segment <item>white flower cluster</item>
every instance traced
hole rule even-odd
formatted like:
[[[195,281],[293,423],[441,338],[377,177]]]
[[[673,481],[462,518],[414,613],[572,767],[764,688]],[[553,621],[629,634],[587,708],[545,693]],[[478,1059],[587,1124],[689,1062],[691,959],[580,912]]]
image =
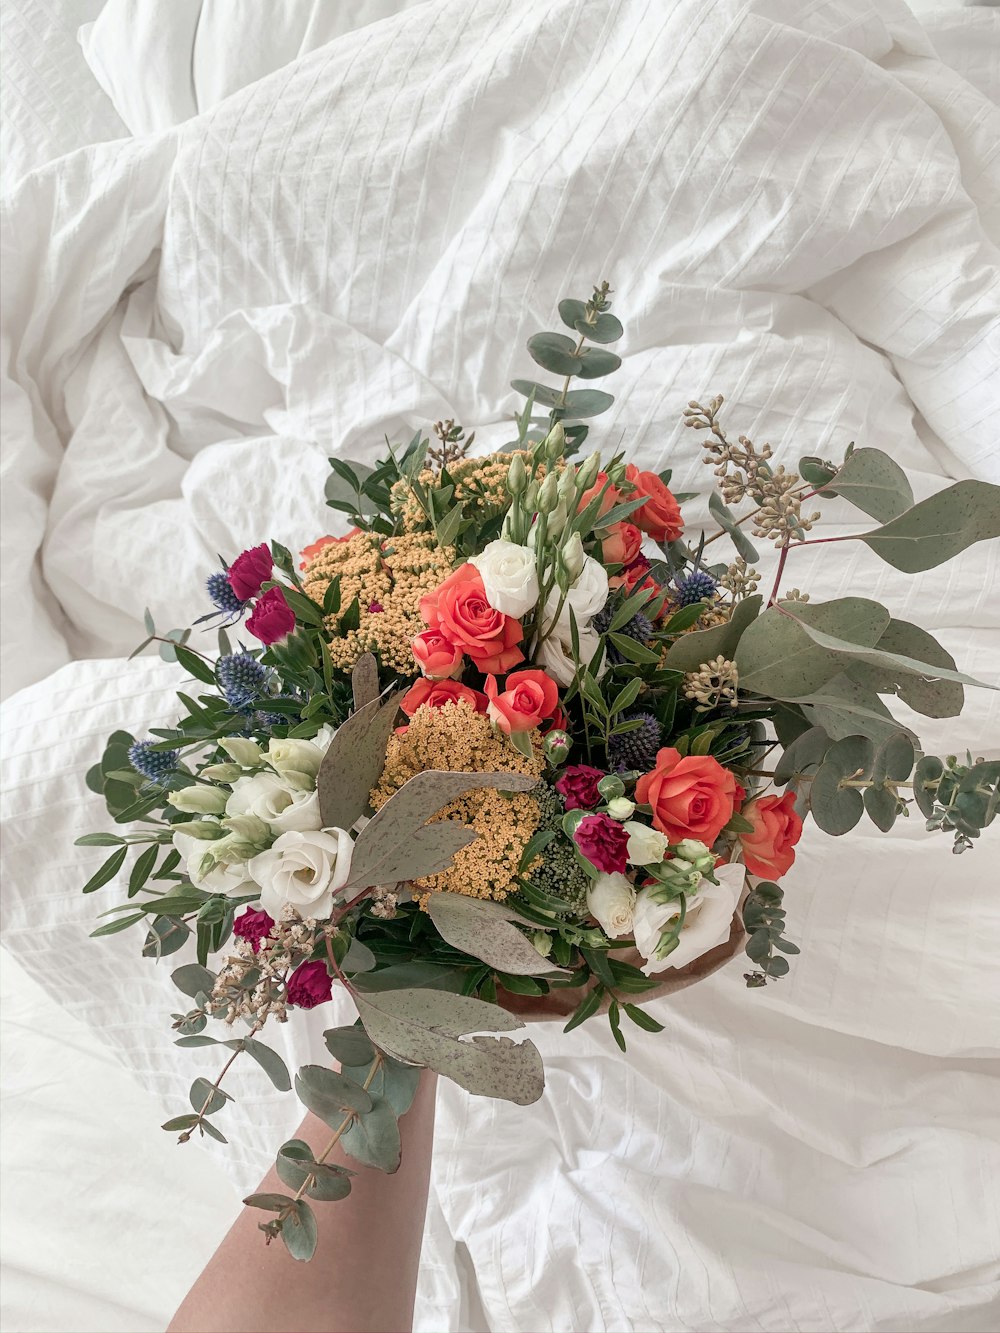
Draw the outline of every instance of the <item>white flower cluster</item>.
[[[265,751],[251,739],[232,737],[220,743],[233,762],[202,769],[202,781],[169,795],[168,800],[176,809],[204,817],[178,827],[173,838],[193,885],[206,891],[239,897],[257,892],[263,910],[278,920],[288,905],[304,916],[320,919],[330,916],[337,891],[348,881],[354,842],[346,829],[322,827],[316,784],[319,769],[335,730],[325,725],[313,740],[273,738]]]
[[[571,612],[577,625],[581,659],[585,665],[594,657],[599,645],[599,636],[592,626],[593,618],[602,611],[609,597],[608,575],[602,563],[584,553],[581,536],[575,532],[560,550],[558,558],[569,584],[564,592],[557,583],[548,591],[541,617],[541,635],[531,656],[560,685],[569,686],[577,673],[572,655]],[[480,574],[489,606],[503,614],[521,619],[537,607],[540,595],[537,555],[530,538],[527,546],[500,539],[488,543],[481,554],[469,558]]]

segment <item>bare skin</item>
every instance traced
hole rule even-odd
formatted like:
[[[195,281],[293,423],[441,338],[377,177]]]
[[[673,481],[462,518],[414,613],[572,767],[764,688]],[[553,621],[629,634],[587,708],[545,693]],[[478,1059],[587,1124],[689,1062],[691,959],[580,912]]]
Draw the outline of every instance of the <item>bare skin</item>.
[[[400,1121],[403,1150],[401,1168],[392,1176],[354,1163],[336,1148],[329,1159],[357,1170],[351,1194],[345,1200],[314,1205],[320,1230],[316,1253],[309,1263],[292,1260],[279,1239],[268,1246],[257,1225],[269,1215],[254,1208],[243,1210],[176,1313],[166,1333],[404,1333],[410,1331],[428,1191],[433,1135],[436,1076],[424,1071],[411,1109]],[[319,1154],[332,1136],[327,1125],[309,1113],[296,1133]],[[258,1188],[259,1192],[288,1192],[272,1168]]]

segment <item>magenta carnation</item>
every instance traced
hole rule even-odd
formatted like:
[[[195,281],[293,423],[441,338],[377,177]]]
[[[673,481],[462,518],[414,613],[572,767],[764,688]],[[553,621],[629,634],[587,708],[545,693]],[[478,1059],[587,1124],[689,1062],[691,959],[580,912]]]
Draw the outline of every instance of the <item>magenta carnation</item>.
[[[628,835],[621,823],[602,813],[584,816],[576,828],[573,838],[581,854],[603,873],[624,873],[627,863]]]
[[[241,602],[257,596],[260,592],[262,584],[270,579],[273,571],[273,561],[269,548],[265,543],[243,551],[232,563],[228,571],[228,579],[233,592]]]
[[[286,997],[289,1004],[305,1009],[310,1009],[329,1000],[332,995],[332,981],[325,963],[319,960],[302,963],[287,980]]]
[[[593,809],[601,800],[597,784],[606,774],[600,770],[585,764],[569,765],[554,784],[557,791],[563,796],[566,810]]]
[[[267,646],[287,637],[295,629],[296,621],[295,616],[280,587],[273,587],[260,597],[246,623],[247,630]]]
[[[259,951],[261,941],[268,936],[274,924],[274,920],[266,911],[247,908],[245,912],[234,921],[233,928],[234,935],[250,942],[255,953]]]

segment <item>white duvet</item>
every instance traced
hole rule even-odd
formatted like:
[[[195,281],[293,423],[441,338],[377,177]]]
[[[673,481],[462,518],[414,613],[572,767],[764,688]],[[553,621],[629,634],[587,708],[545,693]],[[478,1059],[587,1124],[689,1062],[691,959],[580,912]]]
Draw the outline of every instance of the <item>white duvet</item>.
[[[77,893],[98,857],[71,844],[102,815],[81,781],[105,734],[119,724],[140,731],[168,716],[175,669],[144,659],[125,664],[148,604],[162,628],[188,623],[216,557],[271,536],[295,548],[329,527],[321,495],[329,453],[370,459],[383,441],[447,415],[474,429],[484,448],[508,438],[512,376],[531,374],[524,339],[553,324],[556,300],[609,278],[626,331],[613,411],[595,423],[595,437],[705,493],[708,477],[679,415],[688,398],[724,391],[732,427],[771,441],[781,459],[840,454],[850,439],[889,450],[926,494],[954,476],[1000,477],[998,110],[984,94],[990,63],[976,64],[978,88],[941,62],[913,15],[894,0],[725,0],[721,2],[429,0],[300,54],[243,90],[162,113],[165,130],[80,150],[25,177],[9,197],[4,390],[5,689],[7,852],[4,943],[36,979],[87,1022],[164,1104],[180,1104],[199,1054],[170,1046],[168,969],[138,959],[133,938],[85,941],[100,902]],[[990,1330],[998,1320],[1000,1225],[990,1184],[1000,1167],[995,1114],[1000,916],[988,844],[959,862],[914,821],[889,837],[809,838],[787,880],[790,933],[805,946],[788,982],[747,995],[738,964],[658,1008],[666,1034],[636,1034],[626,1061],[596,1023],[568,1037],[539,1028],[550,1084],[544,1101],[524,1111],[443,1088],[418,1323],[425,1330]],[[933,629],[974,674],[1000,683],[1000,560],[995,544],[907,582],[849,546],[822,561],[800,552],[787,579],[821,597],[861,588]],[[253,1185],[297,1111],[250,1074],[239,1085],[227,1162],[241,1186]],[[961,723],[921,725],[930,747],[1000,749],[998,696],[979,691]],[[301,1062],[326,1019],[282,1030]],[[841,530],[849,511],[826,506],[825,530]],[[977,53],[1000,40],[986,11]]]

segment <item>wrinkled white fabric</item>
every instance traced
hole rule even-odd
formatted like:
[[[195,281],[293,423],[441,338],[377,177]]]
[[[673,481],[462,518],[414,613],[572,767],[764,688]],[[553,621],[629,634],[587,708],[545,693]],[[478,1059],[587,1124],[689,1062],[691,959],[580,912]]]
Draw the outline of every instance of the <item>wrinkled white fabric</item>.
[[[71,847],[74,835],[103,821],[82,777],[113,727],[143,730],[171,716],[172,667],[117,660],[139,640],[145,604],[163,629],[190,621],[215,558],[271,536],[295,548],[331,525],[321,497],[329,453],[372,459],[383,441],[451,415],[487,448],[510,437],[511,377],[532,375],[525,337],[556,324],[556,300],[608,277],[626,327],[614,409],[594,423],[594,439],[704,495],[708,476],[679,415],[688,398],[726,392],[730,426],[769,441],[789,466],[804,452],[839,456],[850,439],[887,449],[910,471],[922,496],[959,474],[997,477],[996,107],[944,64],[902,4],[856,0],[726,0],[722,3],[433,1],[331,41],[187,121],[141,139],[84,149],[25,179],[9,200],[5,347],[5,682],[7,701],[5,941],[30,973],[95,1027],[130,1069],[174,1109],[208,1058],[170,1045],[168,968],[139,959],[132,936],[87,943],[95,912],[117,900],[113,887],[88,900],[77,892],[101,854]],[[997,909],[987,846],[959,862],[913,820],[889,837],[810,838],[787,882],[790,932],[807,949],[786,984],[747,996],[738,965],[656,1009],[668,1032],[636,1035],[626,1061],[596,1024],[572,1035],[538,1029],[550,1073],[547,1098],[526,1112],[444,1089],[418,1321],[423,1329],[985,1329],[995,1325],[1000,1227],[988,1182],[997,1169],[995,1102]],[[996,545],[908,581],[853,546],[798,552],[787,578],[820,598],[860,588],[935,631],[974,675],[999,680],[1000,626]],[[255,1073],[237,1072],[227,1165],[249,1187],[298,1114]],[[962,724],[920,724],[932,750],[1000,745],[996,695],[972,693]],[[291,1063],[320,1055],[319,1032],[338,1018],[315,1012],[275,1036]],[[858,520],[845,506],[825,503],[820,535]]]

